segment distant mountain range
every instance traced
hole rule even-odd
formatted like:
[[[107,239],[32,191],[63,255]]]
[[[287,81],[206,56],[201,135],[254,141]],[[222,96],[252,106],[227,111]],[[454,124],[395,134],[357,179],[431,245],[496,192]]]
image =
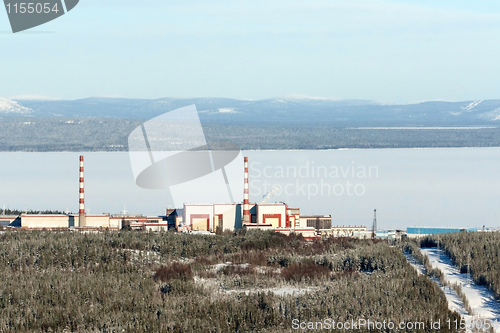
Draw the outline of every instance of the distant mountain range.
[[[385,104],[362,100],[339,100],[304,98],[291,98],[255,100],[242,100],[223,98],[165,98],[152,100],[142,99],[107,98],[87,98],[76,100],[14,100],[0,99],[0,117],[35,117],[50,118],[54,117],[73,118],[151,119],[168,111],[189,105],[195,104],[199,112],[202,123],[212,124],[253,125],[291,125],[295,126],[308,125],[317,125],[338,127],[379,126],[495,126],[500,123],[500,100],[467,101],[458,102],[429,101],[416,104]]]

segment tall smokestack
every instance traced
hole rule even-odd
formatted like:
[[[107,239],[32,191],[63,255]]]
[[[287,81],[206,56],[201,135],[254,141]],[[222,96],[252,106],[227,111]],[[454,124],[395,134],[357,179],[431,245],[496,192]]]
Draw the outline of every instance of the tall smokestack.
[[[84,189],[84,158],[81,154],[80,158],[79,179],[79,226],[85,226],[85,210]]]
[[[244,169],[245,167],[244,174],[244,192],[243,213],[243,223],[250,223],[249,201],[249,192],[248,171],[248,157],[244,157]]]

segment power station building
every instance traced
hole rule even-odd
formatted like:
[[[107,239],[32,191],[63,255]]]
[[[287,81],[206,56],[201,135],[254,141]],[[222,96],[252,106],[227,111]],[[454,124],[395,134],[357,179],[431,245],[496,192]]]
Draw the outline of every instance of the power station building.
[[[180,212],[182,217],[181,224],[186,226],[193,231],[207,231],[214,232],[218,229],[227,230],[234,230],[242,227],[243,208],[241,204],[214,204],[210,205],[194,204],[184,204],[183,210]]]
[[[303,233],[309,237],[315,236],[317,231],[324,229],[330,230],[332,221],[331,216],[300,216],[300,208],[294,208],[288,207],[285,203],[257,204],[249,202],[248,175],[248,158],[244,157],[244,197],[243,204],[185,204],[181,212],[179,212],[182,217],[182,227],[192,231],[202,231],[215,232],[218,230],[234,230],[244,227],[250,229],[271,229],[280,232],[288,233],[293,232]]]
[[[244,206],[240,204],[185,204],[181,213],[183,217],[183,223],[193,230],[214,232],[218,228],[225,230],[232,230],[247,226],[254,227],[270,227],[274,229],[285,228],[302,228],[311,227],[315,229],[331,229],[331,216],[300,216],[300,210],[296,208],[290,208],[284,203],[274,203],[272,204],[248,204],[249,218],[247,223],[243,222]]]

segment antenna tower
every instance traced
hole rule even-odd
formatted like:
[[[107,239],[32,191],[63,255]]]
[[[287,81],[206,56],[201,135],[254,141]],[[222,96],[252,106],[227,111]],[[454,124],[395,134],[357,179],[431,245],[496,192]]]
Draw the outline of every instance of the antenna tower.
[[[374,215],[372,227],[372,238],[375,238],[377,229],[377,224],[376,213],[376,209],[374,209]]]

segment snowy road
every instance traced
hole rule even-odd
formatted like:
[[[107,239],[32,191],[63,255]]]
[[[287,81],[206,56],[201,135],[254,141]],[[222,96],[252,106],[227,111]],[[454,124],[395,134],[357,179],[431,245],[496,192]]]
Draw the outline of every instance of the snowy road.
[[[470,317],[464,307],[462,300],[452,288],[448,287],[442,285],[439,280],[434,278],[433,281],[439,285],[439,286],[445,294],[448,304],[448,306],[451,311],[455,311],[465,318]],[[405,254],[408,262],[416,269],[418,274],[424,274],[425,269],[423,265],[419,263],[409,254]]]
[[[436,248],[425,248],[420,251],[427,256],[433,268],[438,268],[445,276],[445,280],[452,284],[456,283],[460,285],[466,297],[473,312],[474,318],[489,319],[494,323],[496,332],[500,332],[500,305],[494,298],[493,294],[486,287],[477,285],[473,283],[466,273],[462,274],[459,271],[452,263],[450,258],[440,250]],[[450,303],[450,308],[453,306]]]

